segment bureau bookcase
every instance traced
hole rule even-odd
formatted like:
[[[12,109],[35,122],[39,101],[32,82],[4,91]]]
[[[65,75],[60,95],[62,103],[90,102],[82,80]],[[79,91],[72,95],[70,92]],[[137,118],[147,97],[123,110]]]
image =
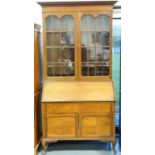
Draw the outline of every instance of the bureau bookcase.
[[[112,142],[114,149],[115,139],[115,108],[114,89],[112,79],[112,22],[113,6],[116,1],[109,1],[99,1],[91,2],[93,1],[63,2],[38,2],[42,6],[43,22],[43,32],[44,54],[44,79],[42,97],[42,131],[43,136],[42,138],[43,152],[45,155],[46,144],[59,141],[60,140],[99,140],[107,142]]]

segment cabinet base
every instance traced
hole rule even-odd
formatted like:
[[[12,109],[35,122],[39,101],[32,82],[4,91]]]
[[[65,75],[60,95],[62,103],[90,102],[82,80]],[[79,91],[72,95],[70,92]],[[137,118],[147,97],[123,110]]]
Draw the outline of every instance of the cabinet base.
[[[42,139],[42,155],[46,155],[47,144],[50,143],[55,143],[61,140],[62,141],[66,141],[73,140],[73,139],[61,139],[55,140],[57,139],[52,139],[44,138],[46,139]],[[112,146],[112,149],[114,153],[114,155],[116,154],[115,145],[115,140],[109,140],[111,139],[104,141],[106,140],[100,139],[74,139],[75,140],[73,141],[86,140],[98,140],[104,142],[111,142]]]

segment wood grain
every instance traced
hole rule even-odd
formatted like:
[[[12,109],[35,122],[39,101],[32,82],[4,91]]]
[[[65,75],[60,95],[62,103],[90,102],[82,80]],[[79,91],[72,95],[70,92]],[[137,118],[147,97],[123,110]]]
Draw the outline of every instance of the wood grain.
[[[60,140],[100,140],[108,142],[112,142],[114,145],[115,139],[115,105],[114,88],[112,80],[112,20],[113,4],[116,2],[112,0],[113,1],[87,2],[69,2],[63,3],[59,2],[47,3],[38,3],[42,6],[43,18],[43,31],[44,53],[44,80],[42,96],[42,126],[43,138],[42,140],[43,146],[45,149],[46,143],[54,142]],[[81,17],[88,14],[94,16],[95,18],[100,15],[108,15],[110,20],[110,40],[109,46],[110,56],[109,65],[110,63],[109,76],[86,76],[88,77],[81,76],[81,31],[80,27],[81,21]],[[74,20],[74,33],[75,35],[74,40],[75,54],[74,52],[75,60],[75,76],[71,77],[51,77],[47,75],[47,52],[46,43],[47,39],[46,32],[46,17],[51,15],[55,15],[60,18],[65,15],[69,15],[73,16]],[[49,40],[53,41],[50,37]]]
[[[38,58],[39,45],[38,40],[38,34],[40,30],[40,25],[36,24],[34,24],[34,146],[35,148],[37,144],[39,139],[38,136],[38,106],[39,90],[39,73]]]
[[[93,115],[86,115],[81,118],[81,136],[84,137],[99,137],[110,136],[111,134],[111,118],[106,116],[98,115],[97,116]]]
[[[54,116],[56,115],[52,115],[47,117],[47,137],[58,137],[56,138],[63,137],[76,137],[76,117],[73,115],[60,115]]]
[[[77,101],[114,101],[114,95],[112,82],[58,82],[45,82],[44,85],[43,89],[42,102],[59,102]]]

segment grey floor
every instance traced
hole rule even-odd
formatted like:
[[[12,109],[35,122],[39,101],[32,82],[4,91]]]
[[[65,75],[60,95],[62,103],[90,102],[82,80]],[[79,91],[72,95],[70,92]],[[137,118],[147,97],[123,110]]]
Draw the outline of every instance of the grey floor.
[[[115,148],[116,150],[116,154],[114,154],[113,150],[112,152],[112,148],[111,143],[106,143],[98,141],[65,141],[60,141],[56,143],[50,144],[48,144],[46,152],[46,155],[88,155],[120,155],[121,153],[120,138],[117,137],[116,139],[116,144]],[[42,155],[42,151],[40,147],[40,152],[39,150],[38,155]]]

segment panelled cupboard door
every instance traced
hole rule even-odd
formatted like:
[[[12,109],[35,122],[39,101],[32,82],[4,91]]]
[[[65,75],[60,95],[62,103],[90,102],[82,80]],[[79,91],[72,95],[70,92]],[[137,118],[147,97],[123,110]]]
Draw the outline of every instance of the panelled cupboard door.
[[[111,47],[112,43],[112,36],[111,32],[112,28],[112,17],[111,12],[80,12],[78,13],[79,27],[79,33],[78,44],[80,45],[78,50],[80,54],[79,59],[80,63],[79,68],[80,73],[79,74],[80,79],[99,79],[104,78],[111,77],[111,65],[112,67],[111,61],[112,51]]]
[[[58,114],[60,115],[48,115],[47,118],[47,137],[50,138],[67,138],[76,137],[76,131],[77,119],[75,115],[68,115],[62,114],[64,115]]]
[[[45,76],[49,79],[54,79],[54,78],[63,80],[64,79],[74,79],[77,75],[77,55],[76,57],[77,50],[76,41],[77,35],[75,29],[76,31],[76,26],[77,18],[76,14],[73,12],[62,12],[58,13],[45,13],[43,16],[44,22],[44,30],[43,28],[44,34],[44,41],[45,61],[44,59],[45,65]]]
[[[86,115],[87,114],[80,116],[80,123],[81,133],[81,137],[89,137],[96,138],[94,137],[98,138],[96,137],[100,138],[99,137],[101,138],[107,136],[111,136],[111,126],[112,122],[110,121],[112,121],[111,116],[107,115],[95,114],[97,115],[93,114],[90,114]]]

